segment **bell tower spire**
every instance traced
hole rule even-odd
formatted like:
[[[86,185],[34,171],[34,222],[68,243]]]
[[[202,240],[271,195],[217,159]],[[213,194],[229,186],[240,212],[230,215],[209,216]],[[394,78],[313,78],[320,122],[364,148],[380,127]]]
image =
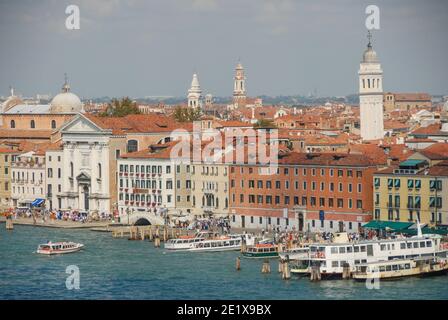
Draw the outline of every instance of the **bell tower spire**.
[[[364,52],[358,73],[359,77],[359,95],[360,117],[360,132],[363,140],[378,140],[383,139],[384,135],[383,102],[383,71],[377,55],[372,46],[372,35],[370,31],[368,31],[368,41],[367,48]]]
[[[235,105],[244,105],[246,100],[246,92],[245,79],[246,81],[245,73],[244,69],[240,61],[240,59],[238,59],[238,63],[235,70],[234,83],[233,97],[233,101]]]

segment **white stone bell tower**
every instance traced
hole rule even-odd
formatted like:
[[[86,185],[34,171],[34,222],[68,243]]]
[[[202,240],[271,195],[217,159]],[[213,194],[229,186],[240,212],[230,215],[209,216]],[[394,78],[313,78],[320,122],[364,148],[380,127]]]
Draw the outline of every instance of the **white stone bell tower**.
[[[202,91],[201,90],[197,74],[195,74],[197,73],[193,74],[193,78],[191,83],[191,87],[188,91],[188,107],[195,108],[202,107],[201,98]]]
[[[244,69],[241,63],[239,61],[235,70],[234,84],[233,97],[234,104],[245,104],[246,99],[245,74]]]
[[[363,140],[374,140],[383,139],[384,135],[383,112],[383,72],[375,51],[373,50],[371,42],[371,34],[369,30],[368,35],[369,42],[363,55],[363,59],[360,64],[359,75],[359,93],[360,115],[360,126],[361,136]]]

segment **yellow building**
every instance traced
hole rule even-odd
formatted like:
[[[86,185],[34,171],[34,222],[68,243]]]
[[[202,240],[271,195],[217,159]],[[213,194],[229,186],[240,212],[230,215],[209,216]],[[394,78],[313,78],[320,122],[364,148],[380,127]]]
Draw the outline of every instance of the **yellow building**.
[[[422,223],[432,225],[448,225],[448,161],[443,161],[435,165],[430,167],[427,160],[409,159],[396,166],[387,168],[379,171],[374,174],[374,219],[385,221],[414,222],[418,219]]]
[[[11,203],[11,163],[13,160],[14,156],[18,154],[19,151],[6,148],[0,148],[0,209],[4,210],[9,208]]]

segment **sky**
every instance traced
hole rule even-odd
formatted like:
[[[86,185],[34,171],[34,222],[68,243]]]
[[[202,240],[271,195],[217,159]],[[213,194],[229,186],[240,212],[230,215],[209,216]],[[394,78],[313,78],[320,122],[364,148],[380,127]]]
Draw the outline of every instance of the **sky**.
[[[0,0],[0,95],[9,96],[9,87],[13,86],[18,93],[27,96],[38,94],[56,94],[60,91],[67,72],[72,91],[83,98],[107,96],[111,97],[186,96],[194,71],[198,74],[203,94],[211,93],[215,96],[231,96],[233,88],[234,69],[239,59],[245,68],[247,92],[248,96],[306,95],[316,90],[318,96],[343,96],[357,92],[359,62],[367,45],[366,6],[373,4],[380,8],[380,29],[373,32],[373,45],[379,56],[384,72],[384,90],[396,92],[427,92],[431,94],[448,94],[448,1],[440,0],[167,0]],[[80,8],[80,30],[67,30],[65,8],[72,3]]]

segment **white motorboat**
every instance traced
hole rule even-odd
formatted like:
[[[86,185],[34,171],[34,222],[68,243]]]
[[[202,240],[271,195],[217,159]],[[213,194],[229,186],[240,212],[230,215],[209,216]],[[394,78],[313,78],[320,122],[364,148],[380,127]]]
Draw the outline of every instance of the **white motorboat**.
[[[288,249],[282,252],[279,252],[279,255],[280,259],[285,260],[304,260],[309,258],[309,249],[308,245],[303,247],[299,247]]]
[[[83,244],[71,242],[49,242],[45,244],[40,244],[36,252],[40,254],[49,255],[64,254],[69,253],[73,253],[81,250],[84,246]]]
[[[200,231],[202,232],[198,232],[194,235],[190,236],[182,236],[178,238],[169,240],[164,244],[164,248],[168,250],[176,250],[180,251],[183,250],[187,250],[193,247],[194,244],[198,243],[207,239],[211,238],[212,234],[211,232],[207,231]]]

